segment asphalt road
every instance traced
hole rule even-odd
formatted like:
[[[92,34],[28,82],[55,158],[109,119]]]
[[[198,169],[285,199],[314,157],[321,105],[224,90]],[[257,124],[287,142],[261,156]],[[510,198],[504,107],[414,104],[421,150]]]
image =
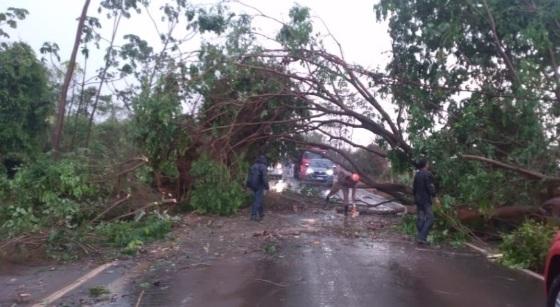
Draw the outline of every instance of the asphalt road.
[[[241,306],[350,307],[357,306],[380,307],[538,307],[545,305],[542,281],[518,271],[490,262],[484,257],[467,249],[436,247],[421,248],[394,230],[391,226],[399,220],[389,216],[360,216],[355,219],[345,219],[333,209],[325,212],[320,204],[310,205],[277,196],[275,203],[269,196],[266,219],[261,223],[249,222],[248,211],[234,217],[218,217],[184,216],[184,226],[175,230],[173,239],[148,246],[142,255],[121,261],[75,289],[65,294],[51,306],[173,306],[230,307]],[[100,263],[48,266],[35,268],[0,266],[0,306],[27,306],[36,303],[90,271]],[[92,298],[90,289],[102,286],[110,293],[105,298]],[[18,302],[17,296],[22,293],[31,293],[26,301]]]
[[[256,262],[241,258],[221,262],[206,268],[191,270],[168,276],[165,290],[150,292],[144,299],[142,306],[326,306],[431,307],[506,307],[529,307],[544,306],[544,295],[541,281],[534,278],[489,262],[482,257],[469,253],[462,253],[422,248],[416,248],[413,244],[389,242],[357,242],[339,238],[309,237],[314,243],[298,248],[289,248],[280,258],[261,260]]]

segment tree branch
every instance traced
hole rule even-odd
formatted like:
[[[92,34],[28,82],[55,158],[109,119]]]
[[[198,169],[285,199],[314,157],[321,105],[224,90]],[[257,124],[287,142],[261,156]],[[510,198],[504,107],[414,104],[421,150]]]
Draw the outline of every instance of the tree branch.
[[[472,155],[466,155],[462,154],[464,155],[460,155],[463,159],[483,162],[504,169],[512,171],[519,173],[527,178],[537,180],[541,180],[547,182],[560,183],[560,177],[555,177],[546,175],[536,171],[531,170],[518,166],[509,164],[495,160],[480,156]]]

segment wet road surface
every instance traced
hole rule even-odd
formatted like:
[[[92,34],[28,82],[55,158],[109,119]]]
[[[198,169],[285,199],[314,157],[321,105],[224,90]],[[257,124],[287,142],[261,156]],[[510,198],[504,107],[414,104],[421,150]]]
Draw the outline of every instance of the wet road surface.
[[[542,281],[518,271],[492,263],[482,256],[469,250],[444,247],[419,247],[392,229],[399,219],[386,216],[360,216],[356,219],[345,219],[332,208],[327,211],[319,209],[323,204],[312,205],[280,197],[275,205],[269,197],[267,216],[262,223],[249,222],[246,212],[234,217],[205,217],[190,215],[183,218],[184,226],[173,231],[173,239],[148,246],[141,256],[120,260],[117,264],[59,299],[54,306],[194,306],[210,307],[261,306],[265,307],[288,306],[352,307],[357,306],[384,307],[537,307],[545,305]],[[27,269],[17,268],[0,270],[0,306],[30,306],[91,269],[94,265],[77,265]],[[92,298],[89,290],[100,285],[110,292],[106,297]],[[30,293],[32,298],[26,302],[18,302],[13,299],[21,292]]]
[[[448,252],[426,248],[417,248],[414,244],[397,242],[358,242],[337,238],[309,238],[310,246],[285,246],[278,256],[256,261],[240,258],[226,260],[211,266],[168,275],[163,290],[155,289],[147,291],[142,306],[349,306],[407,307],[413,306],[436,307],[496,307],[500,306],[523,307],[544,306],[544,296],[541,282],[534,278],[489,262],[481,256],[469,253]]]

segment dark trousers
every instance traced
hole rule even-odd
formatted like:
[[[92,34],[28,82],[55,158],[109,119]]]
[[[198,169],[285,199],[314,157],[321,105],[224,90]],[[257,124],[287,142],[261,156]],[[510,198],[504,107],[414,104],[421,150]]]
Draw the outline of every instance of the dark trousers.
[[[263,199],[264,189],[258,189],[253,191],[254,193],[254,200],[251,209],[251,216],[256,217],[257,215],[263,218],[264,214]]]
[[[417,220],[416,224],[417,228],[417,239],[422,241],[426,241],[429,233],[431,229],[434,222],[434,216],[432,208],[432,204],[417,204]]]

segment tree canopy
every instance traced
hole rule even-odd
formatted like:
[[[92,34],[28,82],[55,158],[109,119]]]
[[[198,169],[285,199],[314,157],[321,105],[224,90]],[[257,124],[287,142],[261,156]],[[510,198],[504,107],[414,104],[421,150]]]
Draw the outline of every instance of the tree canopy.
[[[47,71],[40,61],[36,57],[34,51],[26,43],[13,43],[0,50],[0,108],[0,161],[8,158],[18,160],[31,157],[35,154],[43,150],[45,136],[47,135],[48,121],[48,116],[52,114],[52,89],[50,88]]]
[[[0,180],[0,199],[16,205],[0,209],[0,219],[14,220],[10,227],[25,229],[47,224],[35,222],[42,206],[52,206],[62,220],[72,221],[97,221],[147,187],[167,204],[179,203],[184,207],[211,213],[230,214],[243,204],[242,178],[248,164],[258,154],[266,152],[273,161],[291,157],[296,149],[311,147],[326,152],[340,164],[361,174],[362,182],[411,205],[410,175],[416,159],[426,156],[431,160],[445,210],[467,207],[491,217],[503,207],[529,207],[540,212],[542,201],[559,195],[560,71],[560,3],[556,0],[480,0],[460,1],[438,0],[381,0],[372,7],[378,21],[388,21],[392,56],[386,68],[372,69],[346,59],[343,47],[327,29],[321,31],[309,8],[295,5],[283,21],[249,7],[255,14],[238,14],[225,3],[200,7],[185,0],[163,1],[158,8],[149,0],[101,1],[94,11],[85,0],[69,62],[61,62],[58,44],[47,41],[40,50],[44,57],[40,62],[26,43],[10,42],[7,31],[27,16],[28,11],[12,8],[0,15],[0,38],[5,39],[0,50],[0,158],[24,162],[16,181]],[[141,33],[123,33],[122,23],[142,15],[153,24],[156,41]],[[33,182],[41,177],[50,178],[32,195],[49,195],[32,199],[20,198],[16,182]],[[69,178],[82,172],[90,174],[73,183],[70,199],[65,182],[50,180],[62,174]],[[82,198],[81,190],[95,190],[116,205],[105,208],[90,195]],[[261,33],[254,20],[262,17],[276,26],[274,33]],[[374,142],[365,146],[352,134],[358,129],[373,136]],[[53,132],[52,143],[44,142],[47,132]],[[92,211],[74,214],[92,203]],[[58,94],[58,109],[54,112],[54,92]],[[40,165],[28,158],[41,154]],[[214,203],[207,206],[204,200],[211,195]],[[47,174],[39,172],[43,165],[49,165]],[[220,184],[220,189],[209,187],[206,183]],[[90,61],[95,53],[102,62]],[[228,208],[228,196],[236,202]]]
[[[519,202],[533,203],[530,196],[520,198],[514,191],[527,190],[525,183],[497,170],[485,169],[478,165],[461,161],[461,156],[466,154],[486,157],[553,175],[558,173],[558,158],[557,141],[559,129],[558,113],[560,76],[557,58],[560,51],[559,20],[560,4],[556,1],[408,1],[381,0],[375,7],[378,20],[389,20],[393,57],[387,68],[387,74],[391,81],[384,89],[396,106],[403,109],[408,126],[407,133],[416,155],[426,155],[437,163],[444,186],[462,198],[468,194],[466,201],[480,201],[495,194],[506,199],[493,200],[500,203]],[[468,190],[493,181],[501,183],[473,198]],[[511,186],[504,182],[517,182]]]

